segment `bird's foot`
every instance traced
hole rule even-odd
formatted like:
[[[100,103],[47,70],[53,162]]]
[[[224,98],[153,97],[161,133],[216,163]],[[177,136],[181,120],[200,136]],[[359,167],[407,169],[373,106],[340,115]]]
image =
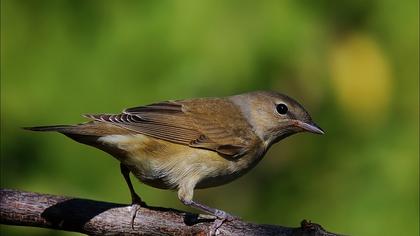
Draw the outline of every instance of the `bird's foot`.
[[[141,199],[136,193],[133,197],[132,195],[132,200],[130,212],[131,214],[131,221],[130,221],[132,229],[134,229],[134,221],[138,211],[139,211],[141,207],[148,207],[146,203],[143,201]]]
[[[210,227],[210,236],[217,235],[218,231],[218,229],[224,224],[222,223],[229,222],[235,220],[240,220],[240,218],[239,217],[233,216],[226,212],[220,210],[216,210],[215,214],[216,218],[212,225]]]

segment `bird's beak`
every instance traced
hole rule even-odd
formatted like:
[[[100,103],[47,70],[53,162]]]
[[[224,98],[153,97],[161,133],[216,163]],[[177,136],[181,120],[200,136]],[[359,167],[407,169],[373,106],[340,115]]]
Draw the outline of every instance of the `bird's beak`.
[[[325,133],[323,129],[318,126],[318,125],[311,121],[307,123],[306,122],[298,121],[297,121],[296,125],[301,128],[305,130],[306,131],[317,134],[323,134]]]

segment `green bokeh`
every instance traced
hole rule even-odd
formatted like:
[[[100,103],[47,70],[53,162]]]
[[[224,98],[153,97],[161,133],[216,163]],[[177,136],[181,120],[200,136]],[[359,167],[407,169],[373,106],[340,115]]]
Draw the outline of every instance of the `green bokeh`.
[[[403,235],[419,235],[419,149],[419,105],[418,0],[393,1],[306,1],[114,1],[21,1],[1,0],[1,187],[126,203],[130,202],[128,190],[119,172],[118,163],[103,152],[79,144],[61,135],[52,133],[32,133],[19,129],[25,126],[83,122],[82,113],[120,112],[123,108],[170,99],[210,96],[223,96],[259,89],[268,89],[283,92],[299,100],[327,132],[323,137],[303,133],[289,138],[274,146],[259,165],[247,175],[225,186],[196,191],[196,199],[253,222],[295,226],[304,218],[320,223],[331,231],[352,235]],[[386,109],[380,114],[364,114],[356,116],[337,98],[341,96],[331,77],[330,53],[342,38],[354,32],[374,42],[386,62],[392,88],[387,94]],[[148,204],[192,210],[180,204],[174,192],[158,190],[136,182],[135,187]],[[1,225],[0,233],[7,235],[54,235],[73,234],[49,230]],[[367,122],[357,120],[364,116],[376,118]],[[362,103],[372,101],[369,96]]]

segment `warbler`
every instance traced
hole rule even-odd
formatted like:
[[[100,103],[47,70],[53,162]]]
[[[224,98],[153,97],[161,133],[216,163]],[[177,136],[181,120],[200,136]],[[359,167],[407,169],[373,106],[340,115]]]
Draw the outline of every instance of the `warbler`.
[[[129,176],[130,172],[143,183],[161,189],[176,190],[179,200],[186,205],[216,216],[215,227],[219,227],[225,220],[233,220],[233,216],[224,211],[212,208],[193,200],[194,189],[208,188],[225,184],[245,174],[259,163],[271,145],[293,134],[305,131],[318,134],[324,134],[323,130],[313,122],[309,114],[301,104],[287,96],[273,91],[256,91],[222,98],[200,98],[180,100],[172,100],[125,109],[121,114],[91,114],[83,115],[91,121],[75,125],[60,125],[25,128],[34,131],[57,131],[81,143],[95,147],[109,153],[119,161],[122,174],[130,191],[133,208],[132,217],[132,224],[138,207],[147,206],[135,192]]]

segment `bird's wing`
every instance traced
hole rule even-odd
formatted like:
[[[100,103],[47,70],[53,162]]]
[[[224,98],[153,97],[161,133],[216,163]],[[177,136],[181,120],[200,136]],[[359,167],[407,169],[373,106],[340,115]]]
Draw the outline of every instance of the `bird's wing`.
[[[245,154],[253,148],[260,140],[252,130],[252,128],[242,115],[237,107],[229,101],[221,99],[196,99],[190,100],[169,101],[126,109],[120,114],[113,115],[109,114],[85,115],[87,117],[98,121],[111,123],[135,132],[171,142],[194,147],[207,149],[215,151],[221,154],[233,157],[239,157]]]

